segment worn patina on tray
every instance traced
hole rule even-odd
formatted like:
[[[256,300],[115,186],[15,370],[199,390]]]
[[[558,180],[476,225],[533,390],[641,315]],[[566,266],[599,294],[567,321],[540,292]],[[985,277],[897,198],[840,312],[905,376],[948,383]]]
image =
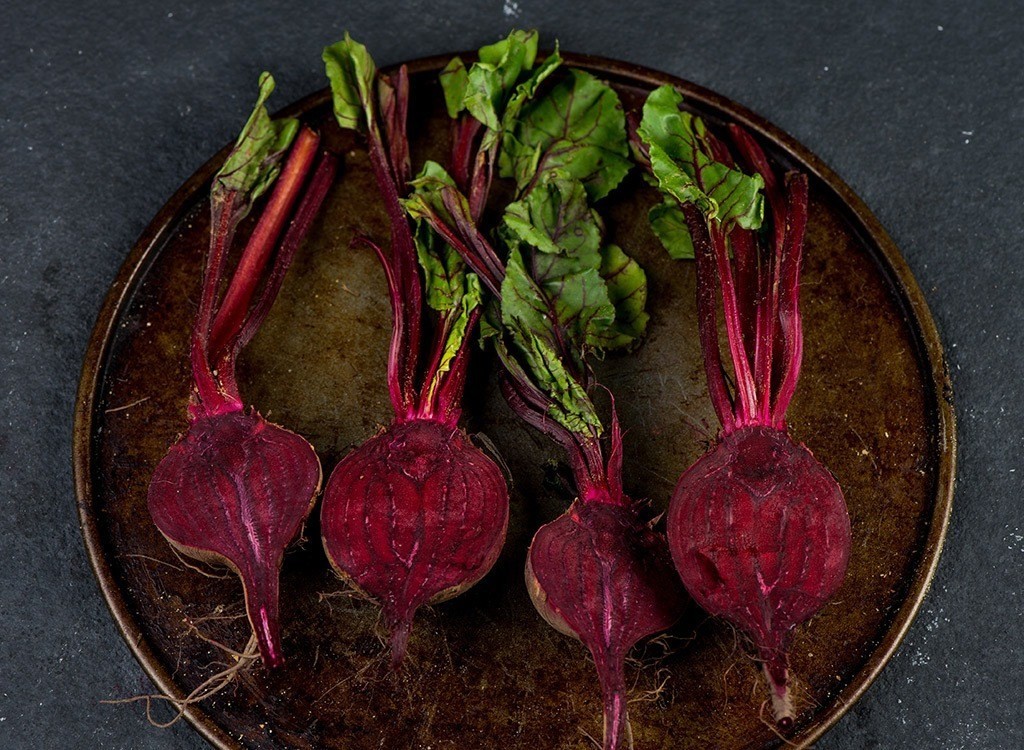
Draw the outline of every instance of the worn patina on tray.
[[[791,651],[800,712],[792,743],[806,748],[835,722],[869,685],[898,645],[924,596],[939,554],[951,507],[955,454],[953,410],[940,342],[920,290],[891,240],[861,201],[820,160],[778,129],[721,96],[670,76],[612,61],[565,54],[566,60],[612,82],[627,108],[637,108],[648,91],[664,82],[678,86],[691,106],[711,122],[739,121],[761,138],[771,157],[811,175],[811,200],[802,293],[806,343],[802,380],[790,413],[792,431],[836,474],[845,492],[853,525],[853,548],[847,580],[834,600],[798,633]],[[509,540],[496,568],[468,594],[420,614],[407,668],[400,676],[388,675],[386,651],[376,632],[377,609],[346,596],[321,551],[315,511],[302,546],[287,555],[282,576],[282,619],[287,665],[276,673],[254,670],[231,689],[186,710],[185,716],[213,745],[223,748],[543,748],[584,750],[601,731],[599,690],[584,648],[545,625],[530,603],[521,578],[526,548],[535,527],[558,514],[568,501],[557,479],[558,452],[506,409],[481,356],[467,394],[468,429],[489,437],[514,476]],[[144,498],[152,471],[183,427],[190,382],[186,354],[208,231],[208,182],[227,152],[221,152],[197,172],[160,211],[126,260],[103,306],[84,363],[75,421],[74,464],[81,525],[91,561],[118,626],[150,677],[168,694],[182,697],[216,670],[217,651],[195,635],[189,624],[238,649],[248,637],[236,578],[207,578],[183,567],[149,519]],[[326,92],[319,92],[285,111],[317,127],[344,157],[340,176],[263,329],[239,364],[243,395],[268,417],[311,439],[328,473],[342,455],[390,419],[384,368],[391,319],[382,274],[372,253],[348,248],[355,234],[386,238],[386,220],[363,146],[332,124]],[[648,271],[652,315],[646,341],[633,357],[609,357],[599,376],[615,393],[626,428],[626,490],[664,508],[678,474],[704,451],[715,421],[705,388],[696,330],[693,265],[670,261],[646,225],[646,213],[659,197],[635,172],[604,206],[611,236]],[[762,714],[765,693],[759,672],[730,628],[693,608],[676,628],[638,654],[630,711],[637,750],[697,747],[757,750],[784,746]],[[448,133],[437,75],[447,56],[411,62],[413,98],[410,120],[414,161],[443,157]]]

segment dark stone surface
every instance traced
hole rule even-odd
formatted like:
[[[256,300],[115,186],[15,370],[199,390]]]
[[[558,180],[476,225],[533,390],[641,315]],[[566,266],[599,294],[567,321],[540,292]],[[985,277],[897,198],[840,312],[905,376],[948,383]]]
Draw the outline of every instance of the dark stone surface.
[[[958,407],[961,460],[953,520],[937,579],[905,643],[873,687],[819,748],[954,749],[1024,748],[1019,676],[1024,670],[1024,515],[1021,497],[1024,378],[1021,254],[1024,184],[1024,17],[1011,2],[864,3],[830,11],[818,3],[669,2],[455,2],[276,4],[38,2],[7,9],[0,41],[0,522],[0,742],[3,748],[200,748],[205,745],[187,725],[153,730],[137,707],[101,705],[100,700],[148,690],[140,669],[115,630],[86,561],[77,526],[69,459],[71,414],[81,358],[100,300],[132,242],[174,189],[233,134],[249,103],[253,78],[263,68],[276,72],[281,104],[322,86],[319,50],[347,28],[370,47],[380,63],[480,45],[516,26],[536,26],[567,49],[616,57],[669,71],[728,95],[777,123],[820,155],[861,194],[899,244],[928,297],[948,350]]]

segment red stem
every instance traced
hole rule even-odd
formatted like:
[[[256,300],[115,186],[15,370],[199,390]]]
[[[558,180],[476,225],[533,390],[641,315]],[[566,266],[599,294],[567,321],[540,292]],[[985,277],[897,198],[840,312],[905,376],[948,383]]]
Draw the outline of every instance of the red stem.
[[[454,426],[460,419],[471,345],[473,335],[482,313],[482,309],[479,305],[470,314],[466,329],[466,333],[455,356],[450,363],[448,372],[443,375],[440,385],[434,393],[432,402],[427,405],[426,415]]]
[[[469,196],[470,214],[474,221],[479,221],[482,216],[490,190],[493,177],[493,170],[499,144],[496,139],[491,147],[485,151],[478,151],[476,158],[472,178],[469,188]]]
[[[475,117],[464,115],[452,123],[453,140],[451,158],[452,176],[463,195],[470,192],[470,179],[474,153],[473,145],[482,125]]]
[[[736,125],[730,125],[730,133],[746,164],[747,168],[760,174],[765,184],[764,192],[768,201],[772,224],[772,253],[766,261],[767,269],[762,268],[759,286],[759,301],[756,326],[756,340],[754,360],[754,376],[760,401],[756,418],[763,423],[771,421],[772,403],[772,383],[779,315],[781,272],[781,257],[785,240],[786,209],[784,199],[773,171],[763,151],[751,135],[744,129]]]
[[[387,151],[394,180],[399,185],[405,185],[411,178],[411,164],[408,140],[406,134],[409,88],[408,67],[402,64],[393,79],[382,75],[379,81],[379,90],[383,93],[380,97],[387,144]]]
[[[714,265],[714,252],[704,215],[693,203],[681,204],[691,234],[695,252],[698,320],[698,329],[710,399],[725,432],[731,431],[735,425],[732,402],[725,378],[719,346],[717,320],[717,301]]]
[[[747,357],[751,362],[756,360],[757,311],[759,307],[758,270],[758,250],[755,236],[752,232],[738,227],[734,227],[728,236],[735,264],[736,287],[743,338]],[[758,390],[758,399],[762,397]]]
[[[736,387],[738,395],[738,412],[737,417],[740,425],[746,424],[751,417],[757,413],[757,395],[753,377],[743,343],[741,325],[736,294],[725,236],[719,226],[712,226],[710,234],[716,261],[719,284],[722,296],[723,309],[727,336],[736,379]]]
[[[439,218],[431,224],[447,241],[450,237],[457,243],[452,245],[463,257],[467,263],[484,281],[492,293],[500,298],[501,285],[505,275],[505,266],[496,252],[480,231],[475,220],[464,215],[461,202],[453,189],[444,187],[441,194],[443,203],[450,216],[454,219],[456,225],[455,230],[449,227]]]
[[[320,210],[334,180],[338,164],[337,156],[328,152],[322,152],[299,204],[282,240],[268,276],[257,300],[251,307],[250,312],[235,342],[235,354],[249,343],[264,321],[278,294],[297,251],[307,236]]]
[[[406,393],[403,391],[399,371],[399,363],[401,359],[405,336],[405,316],[402,311],[401,292],[390,261],[382,249],[375,243],[365,237],[357,237],[352,241],[353,245],[363,244],[372,249],[376,254],[385,274],[393,316],[392,334],[389,348],[387,378],[391,403],[396,416],[404,417],[409,414],[409,405],[406,400]]]
[[[211,366],[209,343],[210,329],[214,314],[215,298],[223,273],[226,253],[232,242],[241,214],[234,209],[238,196],[237,192],[228,192],[221,197],[217,194],[212,195],[210,241],[203,278],[199,308],[193,328],[190,355],[193,379],[196,387],[198,403],[192,403],[189,408],[189,416],[193,420],[203,415],[236,411],[242,408],[241,401],[236,390],[225,393],[219,388]]]
[[[266,268],[277,241],[296,202],[313,162],[320,137],[308,128],[302,128],[286,164],[276,182],[271,198],[268,202],[233,274],[214,321],[210,339],[210,355],[217,361],[234,347],[232,340],[238,333],[249,310],[249,305]]]
[[[771,412],[772,423],[781,429],[785,427],[785,413],[794,395],[801,368],[803,349],[802,325],[799,307],[799,281],[804,237],[808,218],[808,181],[806,175],[791,172],[787,179],[787,219],[785,235],[785,247],[782,263],[782,289],[779,312],[779,318],[785,349],[785,365],[776,399]]]
[[[334,178],[337,165],[337,157],[326,152],[321,155],[315,170],[273,259],[256,301],[251,304],[249,312],[238,334],[234,337],[230,346],[222,352],[217,367],[217,375],[223,386],[238,391],[235,376],[235,365],[238,354],[253,338],[265,320],[278,294],[297,251],[305,239],[320,209]]]
[[[394,328],[402,334],[400,345],[392,347],[389,357],[389,377],[393,372],[397,377],[396,385],[401,394],[401,408],[396,409],[396,416],[403,416],[415,409],[416,391],[416,374],[420,351],[420,339],[422,319],[422,288],[417,266],[415,245],[409,223],[401,203],[398,187],[393,179],[378,130],[371,121],[369,129],[368,147],[371,164],[389,216],[391,235],[391,255],[385,262],[391,265],[397,292],[392,295]]]

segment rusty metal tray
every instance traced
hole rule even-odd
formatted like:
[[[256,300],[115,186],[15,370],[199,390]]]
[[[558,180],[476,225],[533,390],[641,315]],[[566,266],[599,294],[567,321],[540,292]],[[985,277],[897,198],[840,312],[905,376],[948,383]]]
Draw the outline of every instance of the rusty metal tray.
[[[792,656],[801,713],[790,744],[805,748],[837,721],[884,667],[917,611],[937,562],[951,508],[955,455],[953,411],[941,344],[920,290],[893,243],[860,199],[814,155],[780,130],[733,102],[686,81],[620,62],[566,54],[566,60],[612,82],[628,107],[637,107],[651,87],[672,82],[709,121],[739,121],[759,135],[773,159],[811,174],[811,204],[802,293],[806,341],[804,374],[791,413],[792,429],[838,477],[848,499],[854,543],[848,576],[836,599],[797,634]],[[281,585],[286,667],[276,673],[252,670],[231,689],[185,711],[186,719],[217,748],[545,748],[589,748],[601,729],[596,677],[582,647],[547,627],[531,606],[521,579],[525,551],[533,530],[568,503],[544,462],[560,458],[549,444],[515,421],[480,359],[468,393],[469,430],[490,436],[515,476],[509,537],[502,559],[480,585],[451,602],[420,614],[406,671],[389,676],[373,607],[346,597],[323,557],[315,513],[304,544],[286,557]],[[247,637],[237,580],[204,577],[182,566],[149,520],[144,499],[151,472],[184,425],[189,386],[186,351],[206,243],[208,182],[224,157],[223,150],[191,177],[160,211],[129,254],[104,303],[83,364],[74,428],[74,466],[81,524],[88,553],[107,602],[128,644],[159,689],[180,698],[216,669],[217,652],[189,629],[197,620],[206,634],[239,648]],[[327,92],[318,92],[285,110],[316,126],[343,156],[342,173],[265,326],[240,363],[242,391],[264,414],[311,439],[327,473],[343,454],[390,418],[384,376],[390,319],[383,277],[372,254],[347,247],[357,232],[386,238],[386,222],[363,148],[330,123]],[[669,261],[646,226],[646,212],[658,196],[634,174],[603,209],[613,238],[648,270],[652,315],[647,340],[634,357],[611,357],[601,365],[601,378],[616,393],[627,435],[626,489],[663,507],[680,472],[705,450],[714,418],[705,390],[696,332],[693,266]],[[639,653],[630,714],[637,750],[672,748],[765,749],[785,745],[764,719],[760,675],[730,628],[693,610],[668,636]],[[448,56],[412,61],[414,99],[411,118],[414,160],[442,157],[448,133],[436,74]]]

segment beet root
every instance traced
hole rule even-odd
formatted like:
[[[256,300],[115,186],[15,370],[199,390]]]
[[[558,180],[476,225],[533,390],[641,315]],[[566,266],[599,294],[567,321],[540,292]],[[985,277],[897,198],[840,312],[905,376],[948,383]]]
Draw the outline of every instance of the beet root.
[[[629,500],[624,505],[576,500],[566,513],[537,530],[527,556],[526,571],[527,586],[536,609],[552,627],[581,641],[590,650],[595,662],[603,694],[605,750],[621,748],[628,733],[624,660],[633,646],[644,638],[670,628],[682,615],[685,599],[666,549],[665,540],[639,519]]]
[[[818,462],[805,446],[796,444],[784,430],[755,425],[726,433],[716,447],[682,475],[673,495],[667,517],[667,531],[672,557],[690,595],[709,613],[726,619],[753,639],[772,689],[773,710],[781,728],[791,726],[794,716],[788,689],[788,647],[793,628],[813,616],[840,587],[847,567],[851,540],[850,522],[842,492],[832,474]]]
[[[156,526],[175,549],[195,559],[227,565],[239,575],[243,586],[248,617],[265,664],[272,668],[284,663],[279,634],[279,573],[285,549],[297,538],[311,510],[322,479],[320,464],[311,445],[301,437],[267,421],[256,412],[236,411],[197,419],[157,466],[148,493],[148,509]]]
[[[418,419],[396,422],[347,455],[334,470],[327,485],[321,514],[324,549],[336,571],[362,594],[379,605],[391,636],[392,666],[399,666],[405,655],[412,621],[418,607],[451,599],[477,583],[496,562],[504,542],[508,521],[508,493],[504,476],[492,460],[472,444],[460,428],[435,421]]]

